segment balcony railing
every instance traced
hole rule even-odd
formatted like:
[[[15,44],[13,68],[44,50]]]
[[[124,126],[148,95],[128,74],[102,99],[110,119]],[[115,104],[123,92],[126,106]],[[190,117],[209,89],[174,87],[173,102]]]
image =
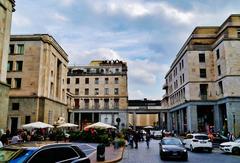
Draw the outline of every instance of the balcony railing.
[[[202,100],[207,100],[207,95],[204,94],[200,94],[201,101]]]

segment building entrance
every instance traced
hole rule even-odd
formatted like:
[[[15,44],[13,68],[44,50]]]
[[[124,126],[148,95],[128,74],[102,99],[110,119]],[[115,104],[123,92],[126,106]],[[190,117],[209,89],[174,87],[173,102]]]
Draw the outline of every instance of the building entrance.
[[[209,131],[213,132],[214,130],[214,121],[213,106],[197,106],[197,110],[198,124],[198,132],[211,132]]]

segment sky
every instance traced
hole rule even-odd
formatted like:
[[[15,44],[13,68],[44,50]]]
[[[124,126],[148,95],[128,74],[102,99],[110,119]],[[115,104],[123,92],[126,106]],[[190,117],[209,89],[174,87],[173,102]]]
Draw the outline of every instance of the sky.
[[[132,0],[16,0],[15,12],[13,12],[11,34],[41,34],[46,33],[53,36],[68,55],[69,65],[88,65],[91,60],[111,60],[118,59],[127,62],[128,70],[128,91],[129,99],[145,99],[160,100],[165,93],[162,87],[165,81],[165,75],[178,52],[193,30],[197,26],[220,26],[230,14],[240,14],[240,1],[232,0]]]

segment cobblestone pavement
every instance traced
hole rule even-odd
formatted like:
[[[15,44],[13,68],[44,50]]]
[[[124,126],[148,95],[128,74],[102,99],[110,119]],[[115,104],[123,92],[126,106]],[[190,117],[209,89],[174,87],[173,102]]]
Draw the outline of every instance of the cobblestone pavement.
[[[159,152],[159,140],[151,140],[150,143],[150,147],[148,150],[145,142],[140,142],[139,144],[139,148],[137,149],[131,149],[130,147],[126,147],[123,157],[122,161],[119,163],[152,163],[169,162],[174,163],[185,162],[183,161],[163,161],[160,159]],[[189,151],[188,152],[189,158],[188,163],[199,163],[197,162],[206,163],[240,163],[240,156],[236,156],[228,154],[224,154],[218,149],[214,149],[212,153],[207,153],[203,152],[193,153]]]

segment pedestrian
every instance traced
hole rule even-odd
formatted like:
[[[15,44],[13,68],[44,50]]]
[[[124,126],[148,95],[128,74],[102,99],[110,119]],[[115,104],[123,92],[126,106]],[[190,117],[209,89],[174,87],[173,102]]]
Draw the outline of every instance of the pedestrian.
[[[133,147],[133,135],[132,132],[129,136],[129,144],[131,147],[132,149]]]
[[[138,142],[140,138],[139,132],[136,132],[135,130],[133,137],[133,138],[135,145],[135,149],[138,149]]]
[[[147,147],[149,150],[150,137],[150,133],[148,131],[146,134],[146,141]]]

